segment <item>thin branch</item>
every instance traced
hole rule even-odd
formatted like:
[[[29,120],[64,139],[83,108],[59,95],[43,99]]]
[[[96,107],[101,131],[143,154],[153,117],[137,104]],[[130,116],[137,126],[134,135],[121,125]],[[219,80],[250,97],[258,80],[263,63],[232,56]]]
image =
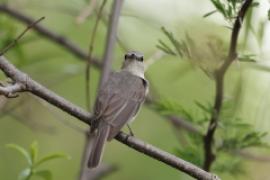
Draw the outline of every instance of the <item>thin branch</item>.
[[[112,11],[110,17],[107,36],[105,51],[103,59],[102,72],[101,79],[99,85],[99,89],[101,86],[101,85],[105,83],[111,71],[112,64],[113,58],[113,52],[116,40],[117,34],[117,30],[120,14],[121,10],[124,0],[116,0],[113,2]]]
[[[2,50],[1,49],[0,56],[1,56],[5,54],[8,50],[15,46],[18,42],[24,35],[25,33],[41,21],[45,19],[45,17],[42,17],[40,18],[27,26],[27,28],[21,33],[9,44]]]
[[[213,162],[215,161],[215,154],[213,151],[214,137],[215,131],[217,127],[220,113],[222,106],[223,99],[224,93],[224,77],[226,72],[230,65],[235,59],[237,56],[237,44],[239,33],[243,20],[248,8],[252,4],[252,0],[245,0],[241,7],[235,20],[232,32],[231,37],[230,47],[227,59],[225,61],[220,68],[220,69],[217,70],[216,75],[215,84],[216,82],[216,93],[213,113],[212,114],[206,135],[204,137],[204,158],[205,156],[204,164],[203,168],[207,171],[209,171]]]
[[[4,95],[7,98],[14,98],[18,96],[17,93],[20,92],[21,92],[25,90],[25,88],[24,84],[18,83],[13,83],[15,84],[10,84],[6,85],[0,84],[0,95]]]
[[[91,102],[90,95],[90,72],[92,61],[91,63],[92,59],[93,46],[95,42],[95,39],[98,26],[102,13],[103,10],[106,4],[107,0],[103,0],[103,1],[99,10],[97,14],[97,16],[91,36],[89,48],[89,56],[87,60],[86,68],[85,73],[85,77],[86,83],[85,81],[86,86],[86,90],[85,88],[86,94],[86,106],[89,111],[90,111],[91,107],[90,106]]]
[[[91,121],[92,117],[91,114],[85,111],[79,107],[75,105],[70,102],[47,89],[46,88],[30,78],[27,74],[23,73],[10,63],[8,61],[4,56],[0,56],[0,69],[4,72],[6,76],[10,78],[17,83],[21,83],[25,85],[26,91],[30,92],[33,94],[46,101],[62,110],[75,117],[79,120],[91,126]],[[179,158],[162,150],[157,148],[134,137],[130,137],[130,136],[122,132],[117,135],[116,139],[126,145],[132,148],[164,163],[170,166],[186,173],[195,178],[200,179],[208,180],[219,179],[217,176],[207,172],[194,165]]]
[[[88,53],[84,51],[81,50],[76,44],[62,36],[61,35],[54,32],[41,25],[38,24],[31,28],[44,37],[49,40],[57,44],[61,47],[65,48],[67,51],[71,53],[75,56],[82,60],[87,60],[88,56]],[[17,20],[25,24],[29,25],[36,21],[32,19],[33,18],[27,16],[22,13],[18,12],[18,10],[13,9],[4,4],[0,4],[0,12],[4,13]],[[92,62],[95,67],[100,67],[101,65],[97,58],[92,58]]]

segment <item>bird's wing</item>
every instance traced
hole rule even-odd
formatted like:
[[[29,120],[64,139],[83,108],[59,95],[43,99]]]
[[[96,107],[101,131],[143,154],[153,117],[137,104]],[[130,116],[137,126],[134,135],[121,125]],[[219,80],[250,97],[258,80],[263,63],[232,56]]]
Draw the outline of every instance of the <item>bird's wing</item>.
[[[96,116],[100,117],[100,119],[106,122],[111,126],[111,130],[109,134],[108,140],[112,139],[131,118],[135,116],[138,111],[140,106],[144,100],[147,87],[144,80],[127,72],[119,72],[117,73],[112,73],[108,81],[104,87],[102,87],[99,95],[97,101],[95,111]]]

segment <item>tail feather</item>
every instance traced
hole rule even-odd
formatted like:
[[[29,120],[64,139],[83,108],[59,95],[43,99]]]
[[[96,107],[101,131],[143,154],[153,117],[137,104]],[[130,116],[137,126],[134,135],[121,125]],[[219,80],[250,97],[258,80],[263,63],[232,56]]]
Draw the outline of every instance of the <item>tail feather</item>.
[[[109,134],[110,128],[110,126],[106,124],[100,124],[100,125],[97,132],[92,139],[92,143],[90,157],[89,156],[88,166],[89,168],[93,168],[97,167],[99,163],[103,153],[105,143],[106,143]]]

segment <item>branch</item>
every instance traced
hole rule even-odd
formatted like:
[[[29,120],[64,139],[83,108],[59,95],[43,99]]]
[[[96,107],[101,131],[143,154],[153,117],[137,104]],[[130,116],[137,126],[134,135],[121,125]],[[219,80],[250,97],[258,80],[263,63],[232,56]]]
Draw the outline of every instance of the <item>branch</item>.
[[[8,98],[15,98],[19,96],[15,93],[21,92],[25,90],[25,86],[24,85],[20,83],[16,83],[5,85],[1,83],[0,86],[0,95],[3,95]]]
[[[128,135],[121,132],[114,138],[126,145],[140,152],[160,161],[163,162],[168,165],[186,173],[193,177],[201,180],[210,179],[215,180],[219,179],[216,175],[208,173],[205,171],[192,164],[177,157],[167,152],[161,150],[153,146],[133,137]]]
[[[252,0],[245,0],[241,7],[235,20],[231,36],[231,39],[229,52],[227,58],[220,68],[217,70],[216,75],[215,84],[216,82],[216,93],[213,113],[212,114],[206,135],[204,137],[204,158],[205,156],[204,164],[203,168],[207,171],[209,171],[212,164],[215,160],[215,153],[213,152],[214,134],[217,127],[220,113],[222,106],[224,90],[224,77],[227,70],[231,64],[235,59],[237,57],[237,53],[236,51],[238,38],[242,23],[245,15],[248,9],[252,2]]]
[[[41,25],[38,24],[31,28],[33,28],[36,32],[42,36],[64,48],[75,56],[82,60],[86,60],[88,58],[88,54],[80,49],[76,44],[62,36],[52,31]],[[4,13],[17,20],[25,24],[30,25],[34,23],[36,21],[30,17],[27,16],[22,13],[21,13],[14,9],[10,8],[6,5],[4,4],[0,4],[0,12]],[[100,67],[101,65],[97,58],[92,58],[92,62],[95,67]]]
[[[115,0],[113,3],[112,11],[110,16],[109,25],[107,36],[105,51],[103,59],[102,70],[102,74],[99,86],[100,89],[101,85],[105,83],[111,71],[113,56],[113,52],[116,40],[117,34],[117,30],[120,14],[121,10],[124,0]]]
[[[10,78],[15,82],[24,84],[25,90],[33,94],[46,101],[62,110],[75,117],[79,120],[91,126],[91,114],[83,110],[79,107],[75,105],[54,93],[47,89],[46,88],[30,78],[27,74],[23,73],[10,63],[8,61],[4,56],[0,56],[0,69],[4,72],[6,76]],[[145,154],[166,164],[170,166],[186,173],[195,178],[199,179],[208,180],[219,179],[217,176],[207,172],[192,164],[164,151],[144,142],[134,137],[132,137],[122,132],[120,132],[116,137],[117,140],[136,150]]]
[[[86,87],[85,92],[86,90],[86,106],[89,110],[90,112],[91,106],[90,89],[90,72],[92,61],[91,63],[92,59],[93,46],[95,42],[95,39],[98,26],[102,13],[103,10],[107,2],[107,0],[103,0],[101,6],[98,11],[97,16],[91,36],[89,48],[89,56],[86,64],[85,77],[86,82],[85,83]]]

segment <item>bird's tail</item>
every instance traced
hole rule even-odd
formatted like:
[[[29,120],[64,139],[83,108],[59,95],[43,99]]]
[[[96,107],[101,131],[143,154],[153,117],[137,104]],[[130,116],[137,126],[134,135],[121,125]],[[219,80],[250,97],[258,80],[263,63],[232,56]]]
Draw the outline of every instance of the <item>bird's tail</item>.
[[[98,128],[96,133],[93,133],[94,138],[91,138],[91,144],[92,144],[90,148],[91,148],[90,155],[88,163],[88,167],[90,168],[94,168],[98,166],[99,163],[103,153],[104,146],[107,140],[109,134],[110,128],[110,126],[109,125],[104,123],[100,123],[99,128]]]

